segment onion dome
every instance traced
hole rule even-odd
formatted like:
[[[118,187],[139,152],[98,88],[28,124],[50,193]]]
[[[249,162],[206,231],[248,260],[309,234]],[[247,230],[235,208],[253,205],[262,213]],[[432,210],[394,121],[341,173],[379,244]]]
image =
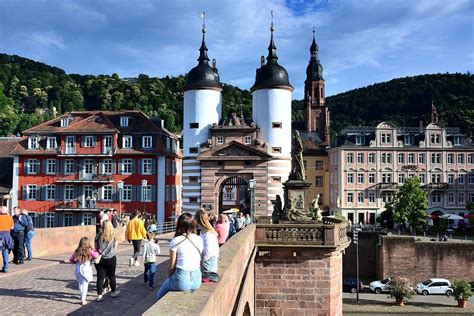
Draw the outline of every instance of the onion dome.
[[[270,28],[271,32],[271,38],[270,43],[268,47],[268,55],[266,58],[267,62],[264,65],[263,55],[262,58],[261,67],[256,69],[256,77],[254,85],[250,89],[252,92],[256,90],[263,89],[277,88],[284,89],[293,90],[293,88],[289,82],[289,78],[288,73],[285,68],[277,63],[278,58],[276,54],[276,46],[274,42],[273,31],[274,33],[273,21]]]
[[[310,47],[311,57],[308,65],[306,70],[307,78],[311,80],[324,80],[323,77],[323,68],[320,62],[318,55],[318,46],[316,43],[315,36],[315,32],[313,28],[313,39],[312,43]]]
[[[217,90],[221,91],[222,89],[220,82],[218,71],[215,64],[215,60],[213,60],[212,68],[209,64],[209,58],[207,54],[208,49],[205,42],[205,36],[206,30],[203,24],[202,33],[202,41],[200,49],[199,48],[200,54],[198,59],[198,65],[189,71],[186,77],[186,82],[184,87],[184,91],[191,90],[208,89]]]

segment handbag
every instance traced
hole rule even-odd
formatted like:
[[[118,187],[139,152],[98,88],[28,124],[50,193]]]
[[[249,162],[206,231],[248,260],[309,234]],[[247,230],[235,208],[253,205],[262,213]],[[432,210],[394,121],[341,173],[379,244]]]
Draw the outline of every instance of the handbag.
[[[106,252],[109,247],[113,242],[113,241],[114,240],[110,241],[108,245],[106,247],[102,253],[98,253],[100,254],[95,258],[91,261],[91,262],[95,264],[99,264],[100,260],[101,260],[102,254],[103,253]]]

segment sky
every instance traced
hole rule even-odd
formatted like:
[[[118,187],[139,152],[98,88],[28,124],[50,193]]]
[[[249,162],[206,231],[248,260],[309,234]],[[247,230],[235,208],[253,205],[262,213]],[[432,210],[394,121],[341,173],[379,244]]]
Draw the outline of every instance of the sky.
[[[474,1],[462,0],[242,0],[197,1],[193,0],[129,0],[0,0],[0,52],[18,55],[61,68],[68,73],[91,74],[95,75],[117,73],[121,77],[135,77],[141,73],[158,77],[183,75],[196,65],[201,38],[202,21],[199,13],[206,11],[206,40],[210,59],[216,58],[221,81],[247,90],[252,86],[261,55],[267,55],[270,33],[271,10],[273,10],[278,61],[289,73],[291,83],[295,88],[293,98],[302,99],[306,67],[309,61],[313,24],[326,83],[327,96],[395,78],[430,73],[461,72],[474,72]]]

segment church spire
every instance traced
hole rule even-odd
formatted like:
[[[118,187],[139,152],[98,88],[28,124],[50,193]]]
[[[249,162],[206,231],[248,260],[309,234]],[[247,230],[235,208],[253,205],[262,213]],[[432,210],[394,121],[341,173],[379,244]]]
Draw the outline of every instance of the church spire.
[[[267,62],[276,63],[278,58],[276,54],[276,46],[274,42],[274,38],[273,34],[275,27],[274,29],[273,16],[273,9],[271,12],[271,28],[270,26],[271,36],[270,43],[268,47],[268,51]]]
[[[203,62],[208,63],[210,59],[209,58],[207,54],[208,49],[205,42],[205,35],[206,31],[205,24],[205,13],[204,11],[201,15],[202,21],[203,19],[202,30],[202,41],[201,46],[199,50],[200,51],[200,55],[198,59],[196,59],[200,62]]]
[[[315,29],[313,25],[313,38],[311,46],[310,45],[311,58],[315,58],[318,59],[318,46],[315,39]]]

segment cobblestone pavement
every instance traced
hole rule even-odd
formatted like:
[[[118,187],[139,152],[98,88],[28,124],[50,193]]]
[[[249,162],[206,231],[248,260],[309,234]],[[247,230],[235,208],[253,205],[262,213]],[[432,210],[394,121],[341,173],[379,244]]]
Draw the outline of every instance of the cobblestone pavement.
[[[168,247],[170,234],[160,239],[161,254],[157,259],[158,266],[155,278],[155,290],[151,291],[143,280],[143,266],[128,268],[128,261],[133,251],[132,244],[124,243],[119,245],[117,255],[118,260],[117,267],[117,289],[121,291],[118,297],[112,298],[109,293],[105,295],[103,302],[96,302],[96,279],[94,267],[94,280],[89,285],[88,302],[85,306],[81,306],[79,292],[74,274],[74,265],[60,262],[68,259],[71,254],[64,254],[51,257],[38,258],[19,266],[11,265],[9,273],[0,275],[0,304],[1,315],[64,315],[68,314],[75,315],[139,315],[156,302],[155,294],[165,278],[168,264]]]

